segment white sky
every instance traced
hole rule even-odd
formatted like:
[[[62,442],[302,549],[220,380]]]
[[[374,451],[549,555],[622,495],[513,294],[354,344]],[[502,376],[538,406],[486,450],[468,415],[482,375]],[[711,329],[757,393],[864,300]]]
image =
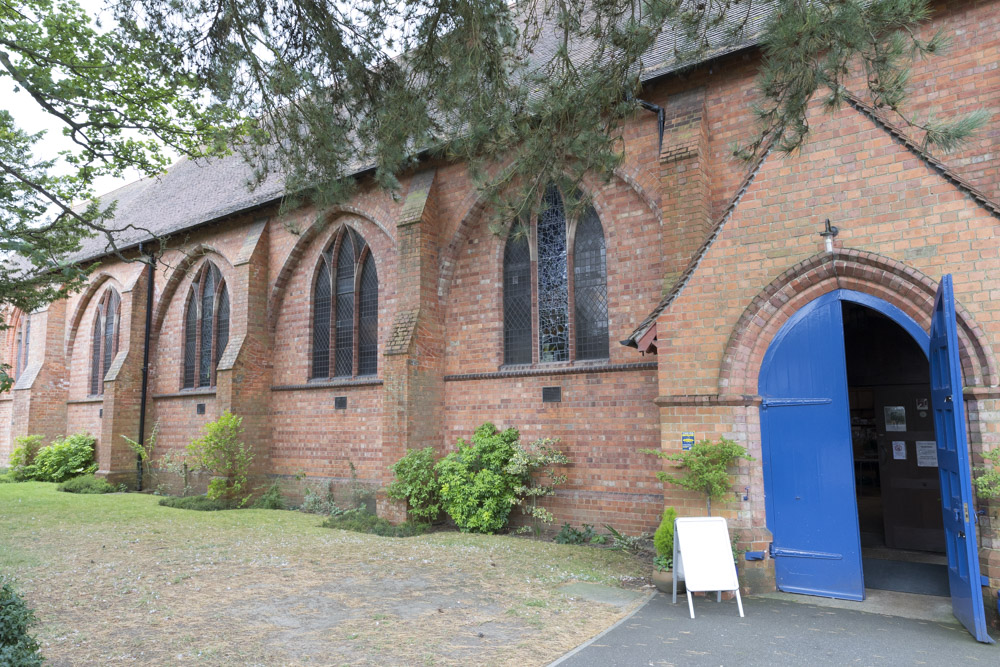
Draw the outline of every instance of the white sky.
[[[59,151],[73,148],[74,144],[62,135],[62,126],[56,119],[44,112],[24,90],[14,93],[14,81],[8,77],[1,77],[0,82],[0,105],[11,113],[20,129],[30,133],[46,130],[46,136],[35,145],[35,158],[50,159],[56,157]],[[141,173],[131,169],[122,179],[107,176],[96,179],[94,190],[95,194],[103,194],[141,178]],[[104,11],[106,0],[76,0],[90,14],[96,17],[101,14],[105,26],[110,25],[109,12]],[[63,163],[59,172],[68,174],[72,169]]]

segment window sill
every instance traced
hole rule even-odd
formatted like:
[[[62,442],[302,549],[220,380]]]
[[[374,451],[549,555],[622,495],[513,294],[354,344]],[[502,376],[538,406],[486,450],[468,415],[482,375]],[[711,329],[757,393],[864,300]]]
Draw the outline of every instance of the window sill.
[[[183,389],[177,392],[161,394],[153,394],[152,399],[162,399],[179,398],[205,396],[216,396],[216,387],[201,387],[199,388],[193,388]]]
[[[293,391],[317,389],[379,386],[384,383],[381,379],[374,375],[372,376],[362,376],[350,378],[328,379],[313,379],[304,384],[292,385],[275,385],[271,387],[271,391]]]
[[[104,399],[104,395],[90,395],[85,398],[81,399],[67,400],[66,403],[69,404],[81,404],[102,403]]]
[[[443,378],[444,382],[509,378],[516,377],[549,376],[596,373],[643,371],[657,369],[657,362],[647,362],[616,364],[612,364],[606,361],[589,361],[543,363],[527,365],[514,365],[502,366],[495,372],[447,375]]]

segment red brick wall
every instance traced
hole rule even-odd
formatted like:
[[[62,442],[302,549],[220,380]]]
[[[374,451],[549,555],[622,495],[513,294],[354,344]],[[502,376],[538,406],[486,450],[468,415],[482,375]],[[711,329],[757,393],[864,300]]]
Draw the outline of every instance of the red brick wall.
[[[11,433],[12,412],[13,402],[9,395],[0,396],[0,468],[6,468],[9,462],[10,454],[13,448]]]

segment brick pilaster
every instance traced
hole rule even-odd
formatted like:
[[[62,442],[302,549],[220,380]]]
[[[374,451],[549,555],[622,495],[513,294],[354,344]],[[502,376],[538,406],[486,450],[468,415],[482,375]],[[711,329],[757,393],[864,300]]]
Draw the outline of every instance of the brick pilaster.
[[[67,304],[66,300],[59,300],[29,315],[30,323],[29,357],[28,364],[13,388],[13,417],[11,429],[11,438],[33,434],[43,435],[45,445],[66,433],[66,404],[68,381],[65,371],[66,366],[64,340]]]
[[[97,449],[98,474],[113,483],[124,482],[132,486],[135,482],[136,457],[122,436],[137,440],[138,436],[141,396],[142,366],[146,315],[148,270],[139,271],[134,281],[125,287],[122,295],[119,330],[119,350],[104,379],[103,410],[102,426]]]
[[[269,469],[271,433],[268,417],[272,369],[269,351],[271,347],[267,317],[268,289],[268,254],[269,242],[266,219],[260,219],[249,226],[242,246],[234,262],[234,274],[227,284],[230,301],[230,338],[218,365],[216,399],[219,412],[227,410],[242,418],[244,442],[253,447],[254,455],[252,470],[256,475],[264,475]]]
[[[397,222],[398,292],[397,301],[399,305],[388,342],[385,346],[382,455],[385,482],[392,480],[388,467],[406,453],[407,448],[421,448],[438,444],[442,439],[443,366],[443,334],[437,288],[439,257],[438,231],[432,192],[435,179],[435,170],[418,173],[412,180],[409,192]],[[394,521],[405,520],[405,508],[379,498],[378,513]]]
[[[666,108],[664,140],[660,155],[660,174],[662,202],[665,273],[665,290],[673,285],[707,235],[710,227],[710,182],[706,167],[709,141],[705,106],[705,88],[697,88],[669,98]]]

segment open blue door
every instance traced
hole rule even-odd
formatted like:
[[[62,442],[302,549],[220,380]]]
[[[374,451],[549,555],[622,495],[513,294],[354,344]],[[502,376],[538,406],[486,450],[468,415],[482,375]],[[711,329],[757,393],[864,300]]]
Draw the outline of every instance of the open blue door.
[[[979,641],[993,643],[986,630],[975,524],[975,515],[966,429],[952,280],[951,275],[945,275],[937,291],[930,332],[930,380],[932,405],[934,416],[944,527],[947,551],[950,589],[954,614]]]
[[[764,359],[759,382],[763,464],[765,479],[767,524],[774,537],[771,550],[775,565],[777,587],[783,591],[856,600],[865,599],[854,478],[841,301],[837,293],[826,294],[803,307],[784,325],[770,345]]]

